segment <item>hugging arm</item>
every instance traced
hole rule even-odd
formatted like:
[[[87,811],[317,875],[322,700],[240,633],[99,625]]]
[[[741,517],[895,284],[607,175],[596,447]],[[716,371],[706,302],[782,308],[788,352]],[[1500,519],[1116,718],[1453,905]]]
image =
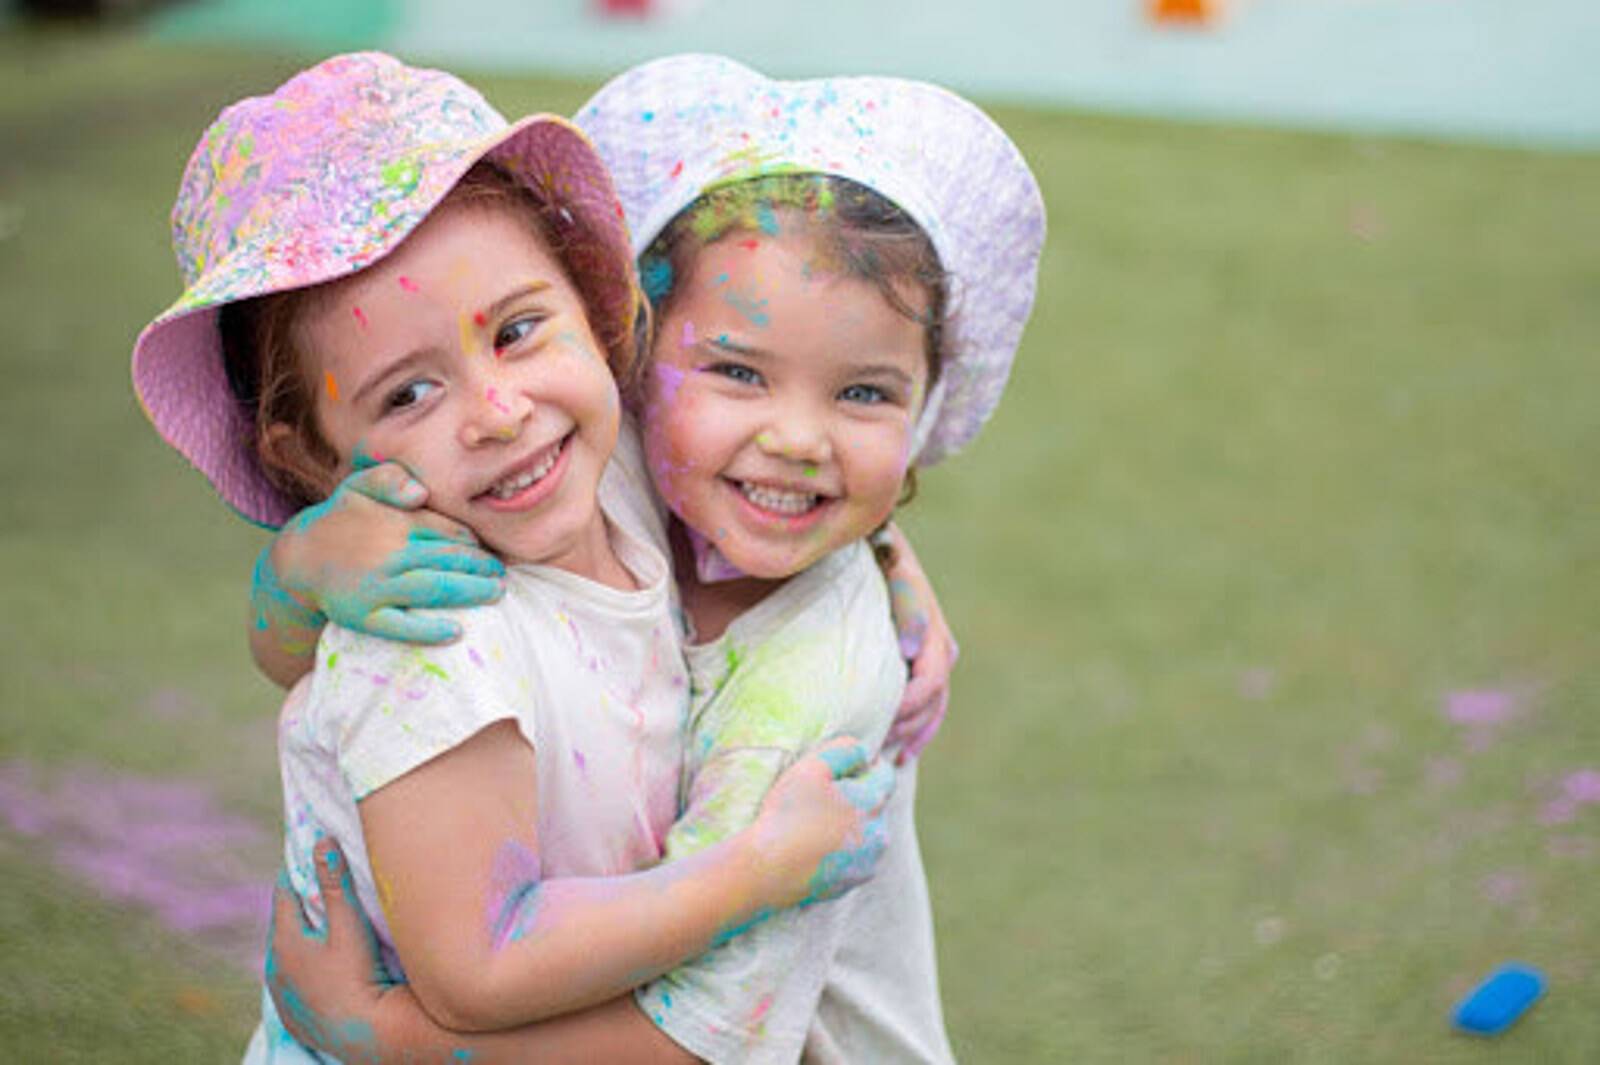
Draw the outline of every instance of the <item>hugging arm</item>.
[[[542,879],[539,866],[535,752],[511,721],[499,721],[371,794],[360,803],[362,828],[390,930],[420,1005],[446,1028],[489,1031],[598,1004],[680,963],[773,910],[837,892],[860,878],[860,863],[838,857],[859,844],[881,803],[861,809],[860,782],[846,778],[866,764],[861,745],[842,740],[797,763],[775,786],[750,827],[684,860],[617,877]]]
[[[381,965],[375,939],[350,882],[348,868],[332,840],[323,841],[316,856],[317,879],[327,917],[326,931],[314,932],[304,921],[293,893],[281,883],[275,892],[266,968],[268,985],[283,1023],[301,1044],[348,1061],[473,1062],[477,1065],[583,1061],[615,1062],[621,1065],[686,1065],[697,1060],[653,1025],[626,996],[544,1022],[488,1033],[462,1033],[442,1027],[428,1015],[408,985],[387,983],[374,978]]]
[[[948,705],[949,683],[959,650],[929,580],[908,540],[893,522],[885,530],[893,561],[883,568],[902,655],[910,662],[910,679],[885,744],[898,748],[897,765],[919,755],[933,739],[943,722]]]
[[[427,490],[395,462],[361,468],[347,477],[327,500],[301,512],[288,522],[257,559],[251,587],[249,640],[252,657],[265,676],[286,689],[311,670],[319,634],[330,620],[347,628],[393,640],[421,643],[443,643],[459,635],[459,623],[444,617],[409,613],[413,608],[477,606],[492,601],[500,595],[504,564],[477,546],[474,534],[458,523],[422,508]]]

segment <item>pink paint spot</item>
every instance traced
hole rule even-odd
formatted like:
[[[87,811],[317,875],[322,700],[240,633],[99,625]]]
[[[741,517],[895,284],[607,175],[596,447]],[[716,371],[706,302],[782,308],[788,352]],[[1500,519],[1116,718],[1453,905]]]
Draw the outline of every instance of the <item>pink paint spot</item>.
[[[572,752],[575,764],[578,769],[581,773],[586,773],[586,758],[580,750],[574,748]]]
[[[678,160],[671,170],[669,176],[674,179],[680,176],[684,168],[684,164],[682,160]]]
[[[223,811],[205,788],[194,782],[150,779],[85,766],[48,774],[23,762],[0,763],[0,815],[16,833],[44,842],[55,862],[108,901],[151,910],[169,927],[215,953],[257,969],[270,905],[270,880],[281,855],[267,832],[252,821]]]
[[[759,241],[754,239],[747,239],[738,242],[738,246],[744,249],[752,252],[756,250],[760,247]]]
[[[1576,819],[1579,804],[1567,796],[1562,796],[1548,802],[1542,807],[1538,817],[1540,823],[1546,825],[1566,824]]]
[[[683,325],[680,342],[682,348],[692,348],[696,342],[696,335],[692,321],[686,320]]]
[[[354,306],[352,310],[353,315],[360,326],[364,329],[370,325],[366,315],[359,306]]]
[[[486,314],[482,311],[477,311],[472,317],[473,323],[482,329],[487,323]]]
[[[774,997],[773,993],[768,992],[759,999],[750,1016],[749,1021],[752,1028],[759,1025],[770,1010]]]
[[[411,293],[415,293],[421,291],[416,282],[407,276],[401,275],[398,279],[399,286],[404,290]]]
[[[1454,723],[1466,725],[1483,725],[1500,724],[1511,718],[1514,712],[1516,703],[1512,695],[1504,691],[1488,690],[1465,690],[1451,693],[1446,696],[1445,713]]]
[[[675,401],[676,393],[681,387],[686,375],[683,370],[664,363],[658,363],[654,366],[657,386],[657,402],[669,405]]]
[[[1576,803],[1600,803],[1600,770],[1586,768],[1571,773],[1563,783],[1563,790],[1567,798]]]
[[[498,399],[496,391],[492,386],[486,389],[486,400],[499,411],[502,413],[509,413],[510,408]]]

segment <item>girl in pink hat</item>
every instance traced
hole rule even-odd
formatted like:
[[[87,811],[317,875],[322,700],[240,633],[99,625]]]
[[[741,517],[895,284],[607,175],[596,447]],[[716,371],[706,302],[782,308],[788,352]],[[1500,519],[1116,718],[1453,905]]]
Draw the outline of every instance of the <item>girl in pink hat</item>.
[[[887,765],[867,774],[861,744],[834,742],[783,775],[751,827],[686,860],[653,866],[676,814],[685,680],[660,521],[644,491],[643,458],[630,440],[620,448],[617,379],[632,361],[635,304],[630,251],[612,187],[590,142],[566,121],[539,115],[510,126],[456,78],[364,53],[337,57],[299,74],[273,94],[229,107],[202,139],[186,169],[172,222],[187,291],[139,337],[134,356],[135,385],[152,420],[240,512],[269,525],[329,494],[365,455],[398,461],[426,485],[430,506],[471,531],[509,565],[503,599],[463,616],[460,640],[426,651],[334,626],[322,634],[315,670],[287,698],[279,734],[286,817],[286,891],[315,925],[327,925],[323,882],[365,905],[384,974],[448,1025],[489,1030],[610,1002],[565,1023],[508,1035],[495,1043],[512,1054],[618,1052],[673,1061],[684,1055],[620,995],[777,910],[841,894],[869,874],[882,842],[878,812],[893,782]],[[295,999],[268,997],[247,1061],[321,1060],[288,1035],[311,1017]],[[360,1050],[360,1033],[342,1026],[319,1031],[338,1057]]]
[[[869,540],[877,539],[916,466],[926,466],[967,444],[998,403],[1033,297],[1045,222],[1038,187],[1013,143],[979,109],[936,87],[878,77],[780,83],[718,56],[679,56],[642,65],[608,84],[578,115],[610,166],[631,225],[654,318],[653,341],[630,401],[640,414],[649,474],[673,518],[673,549],[690,638],[691,704],[683,815],[666,838],[669,859],[699,854],[746,826],[778,773],[818,739],[848,731],[875,747],[886,740],[906,679]],[[912,820],[916,765],[906,764],[890,807],[888,847],[878,877],[836,904],[786,913],[638,990],[637,1003],[677,1043],[705,1061],[947,1061],[927,891]],[[280,964],[302,973],[312,958],[350,975],[364,956],[349,940],[327,948],[280,950]],[[309,999],[341,1016],[359,1015],[363,981],[349,976],[339,988],[323,982]]]

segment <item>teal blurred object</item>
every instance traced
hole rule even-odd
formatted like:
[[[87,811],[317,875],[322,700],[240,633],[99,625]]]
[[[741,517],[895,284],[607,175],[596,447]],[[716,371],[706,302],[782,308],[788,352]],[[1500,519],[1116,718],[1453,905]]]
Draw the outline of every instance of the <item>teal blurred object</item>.
[[[603,77],[647,58],[682,51],[718,51],[780,78],[868,72],[930,79],[978,98],[1146,115],[1592,150],[1600,143],[1600,7],[1585,0],[1253,0],[1233,0],[1216,26],[1203,29],[1156,28],[1145,18],[1146,0],[883,0],[810,0],[803,7],[774,0],[659,0],[655,17],[606,18],[592,0],[340,0],[199,0],[156,19],[156,35],[169,40],[270,41],[322,53],[356,47],[381,47],[411,59],[467,69]]]

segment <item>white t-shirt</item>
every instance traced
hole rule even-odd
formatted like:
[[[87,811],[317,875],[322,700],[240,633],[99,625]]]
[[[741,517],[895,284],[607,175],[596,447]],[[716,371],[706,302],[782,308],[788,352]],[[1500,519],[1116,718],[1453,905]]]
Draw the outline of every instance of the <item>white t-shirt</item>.
[[[545,877],[619,875],[656,863],[676,814],[688,689],[660,518],[651,500],[636,437],[626,431],[600,485],[600,500],[617,554],[641,588],[624,592],[545,566],[510,566],[505,596],[493,606],[453,613],[464,629],[459,641],[440,647],[404,645],[329,626],[319,642],[315,670],[291,691],[279,720],[280,765],[285,797],[287,870],[306,915],[320,928],[324,913],[313,864],[313,849],[324,834],[335,837],[348,857],[352,879],[393,975],[402,977],[363,841],[358,804],[364,797],[501,720],[514,720],[537,754],[540,866]],[[264,994],[264,1019],[246,1061],[320,1060],[289,1040]]]
[[[784,912],[636,992],[639,1005],[676,1042],[710,1062],[814,1062],[947,1062],[953,1059],[943,1027],[929,901],[914,825],[915,765],[901,772],[888,815],[889,843],[874,880],[839,899]],[[667,858],[678,858],[725,838],[752,821],[767,790],[781,772],[816,743],[840,734],[855,735],[875,751],[881,744],[904,692],[905,676],[883,579],[867,545],[858,542],[841,549],[797,576],[734,621],[719,639],[686,648],[693,690],[685,768],[685,814],[667,837]]]

